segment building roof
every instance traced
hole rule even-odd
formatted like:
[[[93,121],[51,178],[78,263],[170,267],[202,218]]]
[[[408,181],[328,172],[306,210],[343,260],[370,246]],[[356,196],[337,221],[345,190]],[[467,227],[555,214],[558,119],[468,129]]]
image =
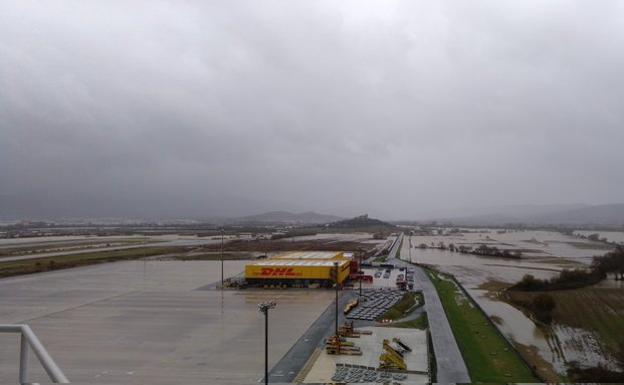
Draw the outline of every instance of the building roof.
[[[343,252],[333,251],[301,251],[299,252],[291,252],[278,255],[270,258],[273,259],[300,260],[325,260],[338,259],[342,257]]]
[[[329,261],[317,260],[278,260],[270,259],[268,260],[258,261],[247,264],[247,266],[294,266],[327,267],[333,267],[335,262],[339,263],[340,266],[350,262],[346,260]]]

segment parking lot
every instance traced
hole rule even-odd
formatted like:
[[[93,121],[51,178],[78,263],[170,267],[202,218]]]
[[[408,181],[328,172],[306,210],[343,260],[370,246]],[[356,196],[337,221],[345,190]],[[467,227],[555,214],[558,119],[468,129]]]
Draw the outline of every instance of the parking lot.
[[[405,279],[407,276],[407,270],[391,269],[379,267],[380,268],[362,268],[365,275],[369,275],[373,277],[373,283],[363,283],[363,288],[397,288],[396,282],[399,275],[403,274]],[[415,279],[413,282],[414,286],[414,290],[419,290],[418,284]],[[357,288],[357,282],[355,287]]]
[[[383,289],[370,289],[364,290],[359,302],[358,306],[347,315],[346,319],[371,321],[375,320],[381,316],[404,296],[405,292],[393,289],[381,288]]]

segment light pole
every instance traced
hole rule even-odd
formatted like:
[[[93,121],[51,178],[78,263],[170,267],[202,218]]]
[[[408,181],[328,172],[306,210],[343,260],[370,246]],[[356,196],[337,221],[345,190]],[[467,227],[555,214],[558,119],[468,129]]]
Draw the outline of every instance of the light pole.
[[[268,361],[268,310],[276,307],[276,303],[272,301],[267,302],[263,302],[258,305],[259,311],[265,315],[265,380],[265,384],[269,384]]]
[[[338,287],[339,275],[338,277],[339,271],[339,263],[334,261],[335,277],[335,312],[336,312],[335,317],[335,334],[337,338],[339,337],[338,330]]]
[[[224,237],[224,230],[225,229],[221,228],[221,250],[220,254],[221,264],[221,290],[223,290],[224,284],[224,261],[223,257]]]
[[[359,255],[359,263],[358,268],[359,272],[358,277],[359,275],[359,297],[363,296],[362,295],[362,281],[363,277],[362,262],[362,256],[363,252],[364,251],[360,250]]]

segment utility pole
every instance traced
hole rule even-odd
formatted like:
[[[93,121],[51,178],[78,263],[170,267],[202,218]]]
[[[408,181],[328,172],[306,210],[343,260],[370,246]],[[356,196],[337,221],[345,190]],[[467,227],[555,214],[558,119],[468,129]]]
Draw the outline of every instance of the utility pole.
[[[338,277],[339,271],[339,264],[338,262],[334,262],[335,274],[335,293],[336,297],[335,298],[335,313],[336,311],[335,318],[335,334],[337,338],[339,337],[338,330],[338,289],[339,275]]]
[[[222,226],[221,231],[221,251],[220,255],[221,263],[221,290],[223,290],[224,286],[224,261],[223,257],[224,239],[224,230]]]
[[[269,309],[275,309],[276,303],[272,301],[268,302],[263,302],[258,305],[259,311],[265,315],[265,382],[264,380],[265,385],[269,383],[268,362],[268,313]]]
[[[363,251],[360,251],[359,254],[359,263],[358,267],[359,273],[358,271],[359,281],[359,295],[361,298],[362,294],[362,281],[363,277],[362,262],[362,257]]]

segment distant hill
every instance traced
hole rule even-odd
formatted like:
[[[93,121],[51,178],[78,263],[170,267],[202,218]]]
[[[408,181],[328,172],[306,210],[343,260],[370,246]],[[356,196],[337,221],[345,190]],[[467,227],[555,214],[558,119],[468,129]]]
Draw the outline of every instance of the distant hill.
[[[441,218],[437,220],[440,222],[450,222],[459,225],[503,225],[513,223],[518,223],[538,225],[624,225],[624,204],[607,204],[603,205],[558,205],[510,206],[506,208],[502,208],[498,211],[480,215],[475,215],[453,218]]]
[[[339,216],[321,214],[313,212],[295,213],[284,211],[273,211],[260,214],[247,216],[233,219],[230,222],[239,223],[275,224],[324,224],[338,221],[344,218],[338,217]]]
[[[383,228],[394,228],[395,226],[389,223],[373,218],[369,218],[367,214],[365,214],[354,218],[342,220],[335,222],[329,224],[328,227],[335,228]]]
[[[597,205],[547,214],[534,216],[530,219],[535,223],[564,224],[586,224],[609,225],[624,225],[624,204],[607,204],[605,205]]]

